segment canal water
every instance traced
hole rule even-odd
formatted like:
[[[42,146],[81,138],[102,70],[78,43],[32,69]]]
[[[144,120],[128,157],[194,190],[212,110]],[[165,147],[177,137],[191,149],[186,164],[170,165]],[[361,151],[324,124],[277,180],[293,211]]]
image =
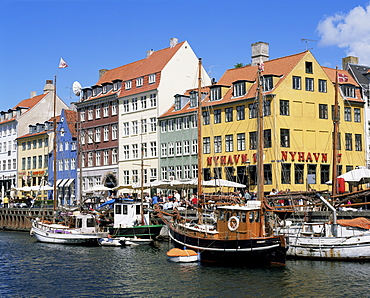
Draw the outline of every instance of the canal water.
[[[369,288],[370,263],[309,261],[288,260],[285,268],[238,268],[201,265],[197,263],[187,264],[170,263],[166,259],[166,253],[170,246],[169,242],[161,242],[158,247],[142,246],[124,248],[116,247],[84,247],[39,243],[27,233],[21,232],[0,231],[0,297],[166,297],[361,297],[370,297]]]

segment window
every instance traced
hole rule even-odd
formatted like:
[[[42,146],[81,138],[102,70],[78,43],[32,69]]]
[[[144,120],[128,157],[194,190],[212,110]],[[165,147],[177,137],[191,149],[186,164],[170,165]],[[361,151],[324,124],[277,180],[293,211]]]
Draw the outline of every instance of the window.
[[[157,155],[157,146],[156,142],[150,142],[150,147],[151,157],[156,157]]]
[[[283,147],[290,147],[290,133],[289,129],[280,129],[280,146]]]
[[[150,132],[156,132],[156,118],[154,117],[155,118],[150,118]]]
[[[196,107],[198,105],[197,98],[197,92],[193,91],[191,91],[190,94],[190,107]]]
[[[132,88],[132,81],[126,81],[125,84],[125,89],[128,90]]]
[[[237,119],[238,121],[246,119],[245,118],[245,106],[243,105],[239,106],[236,107],[237,115]]]
[[[95,118],[98,119],[101,117],[101,107],[99,106],[95,106]]]
[[[319,79],[318,82],[318,91],[322,93],[326,93],[327,91],[327,81],[325,80]]]
[[[130,159],[129,158],[129,145],[124,145],[123,148],[123,158],[126,160]]]
[[[232,152],[233,150],[233,135],[226,135],[225,140],[225,151],[228,152]]]
[[[198,125],[196,116],[192,115],[194,116],[191,116],[190,122],[191,121],[192,128],[197,128],[197,124]]]
[[[215,110],[214,111],[214,122],[215,124],[220,123],[221,123],[221,109],[217,109]]]
[[[265,130],[264,131],[264,148],[271,148],[272,145],[271,140],[271,130],[269,129]]]
[[[185,140],[183,141],[184,155],[189,155],[190,153],[190,144],[189,140]]]
[[[88,120],[93,120],[93,107],[89,107],[88,110]]]
[[[157,99],[156,94],[150,94],[150,106],[152,107],[156,107],[157,105]]]
[[[203,153],[205,154],[209,154],[210,152],[210,137],[204,137],[203,140]]]
[[[112,140],[116,140],[117,138],[117,124],[113,124],[112,127]],[[107,138],[106,140],[108,141],[109,140],[109,129],[106,125],[108,137],[107,135],[108,140]],[[104,132],[105,134],[107,133],[105,132]]]
[[[183,129],[189,129],[189,117],[187,116],[185,117],[183,117],[183,122],[182,120],[183,124]]]
[[[345,97],[357,98],[356,97],[355,92],[355,88],[353,86],[347,85],[342,85],[341,88]]]
[[[213,101],[221,99],[221,87],[213,87],[212,89],[211,87],[210,94],[210,100]]]
[[[329,175],[330,167],[329,165],[322,165],[320,166],[321,170],[320,168],[321,176],[321,184],[326,184],[327,181],[329,181],[330,177]]]
[[[174,120],[173,119],[169,119],[168,122],[168,131],[170,132],[174,131]]]
[[[202,112],[203,118],[203,125],[209,125],[210,123],[210,115],[209,111],[204,111]]]
[[[233,96],[236,97],[242,96],[245,95],[246,91],[245,82],[237,82],[233,84]]]
[[[174,156],[174,144],[173,142],[169,142],[168,145],[168,156]]]
[[[360,134],[355,134],[355,151],[362,151],[362,135]]]
[[[147,143],[143,143],[141,144],[142,152],[142,157],[146,158],[147,156]]]
[[[270,164],[264,164],[263,169],[264,167],[264,184],[267,185],[271,185],[272,183],[272,165]]]
[[[161,132],[163,133],[167,131],[167,120],[162,120],[160,123],[161,128]]]
[[[38,168],[42,168],[43,166],[43,157],[44,156],[40,155],[38,157]]]
[[[156,74],[150,74],[148,79],[148,83],[151,84],[155,83],[156,81]]]
[[[23,151],[26,150],[26,142],[22,142],[22,149]],[[0,153],[2,150],[2,145],[1,144],[3,143],[0,143]]]
[[[197,154],[198,152],[198,144],[197,139],[193,139],[195,140],[192,140],[192,154]]]
[[[167,155],[167,143],[161,143],[161,157],[166,157]]]
[[[101,151],[96,151],[95,156],[95,164],[96,166],[100,166],[101,164]]]
[[[103,106],[103,117],[108,117],[109,115],[109,105],[108,103],[104,103]]]
[[[295,178],[294,176],[295,184],[303,184],[304,182],[304,164],[295,164],[294,167],[294,172]]]
[[[291,182],[291,164],[285,163],[283,163],[281,167],[281,183],[284,184],[290,184]]]
[[[314,91],[314,79],[312,78],[307,78],[305,79],[306,91]]]
[[[30,150],[31,148],[31,141],[28,141],[27,144],[27,149]],[[4,142],[3,147],[4,152],[6,152],[6,142]]]
[[[146,109],[147,107],[147,97],[145,96],[141,96],[141,109]]]
[[[132,158],[136,159],[139,158],[138,149],[138,144],[132,144]]]
[[[76,159],[75,158],[71,158],[70,163],[70,168],[71,170],[75,170],[76,168]]]
[[[143,84],[143,77],[139,77],[141,78],[137,78],[136,81],[136,87],[141,87]]]
[[[115,101],[111,103],[112,115],[113,117],[113,115],[117,115],[117,102]]]
[[[313,63],[311,62],[306,61],[305,64],[306,73],[312,74],[313,72]]]
[[[345,149],[348,151],[352,151],[352,134],[350,133],[346,133],[345,136]]]
[[[237,136],[237,150],[240,151],[246,150],[245,149],[245,133],[238,133]]]
[[[105,166],[109,164],[109,152],[108,150],[104,150],[104,156],[103,163]]]
[[[257,132],[249,132],[249,136],[250,142],[249,142],[250,144],[249,149],[257,149]]]
[[[347,121],[351,121],[351,108],[349,107],[344,107],[344,120]]]
[[[273,77],[271,76],[263,76],[262,79],[262,85],[263,91],[269,91],[273,89]]]
[[[271,101],[264,101],[263,104],[263,116],[267,116],[271,115],[271,109],[270,104],[271,106]]]
[[[133,135],[137,135],[138,133],[138,121],[132,121],[132,133]]]
[[[128,185],[129,183],[129,172],[128,170],[124,170],[123,173],[123,183],[124,185]]]
[[[35,169],[37,168],[37,158],[38,157],[34,156],[32,158],[32,168]],[[4,161],[5,163],[5,160]]]
[[[221,136],[215,136],[214,139],[214,152],[217,153],[221,153],[222,151],[222,145]]]
[[[182,142],[180,141],[176,141],[176,155],[182,155]]]
[[[175,121],[175,130],[178,131],[182,129],[182,118],[176,118]]]
[[[301,90],[301,77],[295,76],[294,75],[292,79],[293,81],[293,89],[300,90]]]
[[[92,152],[88,152],[88,166],[91,167],[93,166],[93,153]]]
[[[127,122],[123,123],[123,136],[129,136],[129,124],[130,123]]]
[[[289,100],[280,100],[280,115],[290,116],[289,115]]]
[[[198,166],[197,164],[193,164],[192,167],[192,177],[194,178],[198,177]]]
[[[138,102],[137,98],[133,98],[132,101],[132,109],[133,111],[137,111],[138,109]]]
[[[191,178],[190,173],[190,165],[184,165],[184,177],[182,178],[187,179]]]
[[[22,158],[22,170],[25,170],[26,168],[26,158]]]
[[[142,134],[147,133],[147,121],[146,119],[142,119],[141,122],[141,132]]]
[[[232,122],[233,120],[233,108],[225,108],[225,122]]]
[[[257,118],[257,112],[258,114],[257,107],[258,106],[257,103],[251,103],[253,104],[249,104],[249,117],[250,119]]]
[[[332,105],[332,118],[334,121],[334,111],[335,107],[336,106]],[[338,115],[337,119],[340,120],[340,106],[338,106]]]
[[[93,136],[93,129],[89,129],[88,132],[88,144],[92,144],[94,139]]]
[[[130,100],[126,99],[124,100],[123,101],[123,112],[125,113],[129,112],[129,101]]]
[[[354,108],[354,122],[356,122],[360,123],[361,121],[361,113],[359,108]]]
[[[328,106],[325,104],[319,104],[319,119],[328,119]]]
[[[138,178],[138,170],[132,170],[132,181],[133,183],[137,183],[139,181]]]
[[[101,142],[101,128],[99,127],[100,128],[96,128],[95,131],[95,142]]]
[[[83,122],[85,121],[85,111],[83,108],[80,112],[80,121]]]
[[[112,149],[112,163],[115,164],[117,163],[118,159],[118,152],[116,148]]]

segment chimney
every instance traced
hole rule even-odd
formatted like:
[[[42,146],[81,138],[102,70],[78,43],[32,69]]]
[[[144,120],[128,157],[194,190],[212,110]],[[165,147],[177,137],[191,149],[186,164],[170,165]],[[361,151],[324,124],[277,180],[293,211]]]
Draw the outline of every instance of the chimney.
[[[146,58],[148,58],[152,53],[153,55],[154,51],[152,48],[150,51],[149,49],[146,53]]]
[[[35,91],[31,91],[30,94],[30,98],[32,98],[36,96],[37,92]]]
[[[359,62],[359,61],[358,57],[351,56],[347,56],[349,57],[342,58],[342,68],[343,70],[347,70],[348,69],[347,66],[349,64],[358,64]]]
[[[254,66],[255,66],[262,61],[263,62],[269,60],[269,44],[265,42],[256,42],[251,45],[252,51],[252,57],[251,55],[252,60],[251,65]]]
[[[172,48],[178,44],[178,38],[171,38],[170,41],[170,48]]]
[[[53,80],[46,80],[46,85],[44,87],[44,94],[48,92],[53,92],[55,90],[53,82]]]
[[[109,70],[107,69],[100,69],[99,72],[99,79]]]

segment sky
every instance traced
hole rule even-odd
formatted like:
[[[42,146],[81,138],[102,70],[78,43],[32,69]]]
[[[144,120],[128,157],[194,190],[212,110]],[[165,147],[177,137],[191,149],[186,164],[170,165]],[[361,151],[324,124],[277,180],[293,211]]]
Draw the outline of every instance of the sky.
[[[370,1],[326,0],[295,1],[287,0],[282,1],[270,0],[259,1],[241,0],[44,0],[0,0],[0,111],[6,111],[29,97],[32,90],[42,95],[46,80],[57,80],[57,93],[68,105],[79,100],[72,92],[72,83],[78,80],[83,87],[94,85],[98,80],[99,69],[112,69],[145,58],[147,50],[158,50],[168,47],[170,38],[176,37],[181,42],[187,40],[197,56],[202,58],[203,65],[211,77],[218,80],[226,70],[232,68],[238,63],[249,64],[251,60],[251,44],[260,41],[269,43],[270,60],[290,55],[309,49],[322,66],[341,68],[342,58],[350,55],[358,57],[361,64],[370,66]],[[69,66],[63,69],[57,69],[61,56]]]

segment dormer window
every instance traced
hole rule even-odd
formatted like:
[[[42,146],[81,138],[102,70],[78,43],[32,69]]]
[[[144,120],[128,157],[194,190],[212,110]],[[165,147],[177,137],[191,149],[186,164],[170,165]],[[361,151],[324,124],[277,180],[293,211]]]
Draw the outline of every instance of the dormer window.
[[[113,91],[116,91],[120,89],[121,87],[122,82],[120,81],[114,81],[113,84]]]
[[[155,83],[156,79],[156,74],[151,74],[150,73],[149,78],[148,80],[149,84],[151,84]]]
[[[93,96],[96,96],[98,91],[97,88],[93,88]]]
[[[210,94],[210,99],[211,101],[220,100],[221,98],[221,87],[213,87],[212,89],[211,87]]]
[[[143,84],[143,77],[139,77],[141,78],[137,78],[136,81],[136,87],[141,87]]]
[[[180,96],[175,96],[175,110],[177,111],[181,109],[181,100]]]
[[[106,90],[108,90],[108,86],[107,85],[103,85],[102,89],[102,93],[105,94],[109,91]]]
[[[356,97],[355,92],[355,88],[353,86],[349,85],[343,85],[342,84],[341,89],[345,97],[357,98]]]
[[[233,96],[236,97],[244,96],[246,92],[245,84],[244,80],[243,82],[238,81],[240,82],[235,82],[233,85]]]
[[[263,86],[263,91],[269,91],[273,89],[273,81],[272,76],[263,76],[262,82]]]
[[[125,89],[128,90],[132,88],[132,81],[130,80],[131,81],[126,81],[125,84]]]
[[[195,91],[192,91],[190,94],[190,107],[196,107],[198,104],[198,98],[197,94],[199,94]]]

